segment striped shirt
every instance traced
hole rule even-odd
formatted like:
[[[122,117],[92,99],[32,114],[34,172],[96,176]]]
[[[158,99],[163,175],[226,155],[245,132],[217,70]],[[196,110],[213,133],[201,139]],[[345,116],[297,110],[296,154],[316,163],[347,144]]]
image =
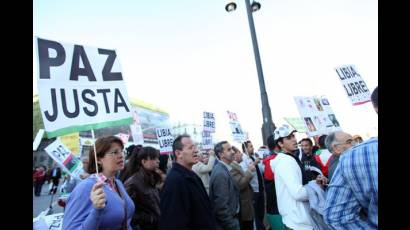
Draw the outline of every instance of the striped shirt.
[[[327,192],[326,202],[324,214],[324,219],[331,229],[378,229],[378,138],[373,138],[365,142],[346,151],[341,157],[333,176]]]

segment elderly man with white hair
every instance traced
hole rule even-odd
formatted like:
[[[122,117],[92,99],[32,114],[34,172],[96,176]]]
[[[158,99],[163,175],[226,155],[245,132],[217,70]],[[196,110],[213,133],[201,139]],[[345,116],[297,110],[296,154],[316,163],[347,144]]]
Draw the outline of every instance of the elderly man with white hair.
[[[327,148],[333,155],[333,156],[330,162],[328,179],[330,181],[338,164],[340,156],[340,155],[348,149],[357,144],[356,143],[350,134],[340,131],[330,133],[325,140],[325,144]]]

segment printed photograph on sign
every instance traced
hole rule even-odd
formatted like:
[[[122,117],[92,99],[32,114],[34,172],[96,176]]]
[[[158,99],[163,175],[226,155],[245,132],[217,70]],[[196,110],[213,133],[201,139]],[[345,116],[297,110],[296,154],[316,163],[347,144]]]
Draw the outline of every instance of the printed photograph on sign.
[[[330,120],[333,124],[335,127],[339,127],[340,126],[339,123],[336,118],[334,114],[330,114],[328,115]]]
[[[314,102],[318,111],[323,111],[323,108],[321,104],[319,99],[318,98],[314,98]]]
[[[309,131],[312,132],[316,131],[316,128],[312,121],[313,120],[309,117],[304,117],[304,119]]]

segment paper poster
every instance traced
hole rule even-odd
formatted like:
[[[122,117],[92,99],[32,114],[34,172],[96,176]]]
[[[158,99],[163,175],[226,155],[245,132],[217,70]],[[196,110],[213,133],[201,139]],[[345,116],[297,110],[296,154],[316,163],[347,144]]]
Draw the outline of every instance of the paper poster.
[[[229,122],[230,124],[232,136],[234,140],[235,141],[242,142],[246,140],[246,136],[244,133],[238,120],[237,117],[236,113],[235,113],[228,111],[227,111],[230,122]]]
[[[209,150],[214,148],[212,141],[212,137],[211,133],[205,131],[203,132],[202,133],[202,149],[205,150]]]
[[[172,146],[174,139],[170,128],[166,127],[162,128],[156,128],[156,132],[158,140],[158,143],[160,147],[160,153],[163,154],[168,154],[172,153]]]
[[[337,120],[335,115],[330,106],[329,100],[323,96],[321,98],[317,97],[294,97],[301,118],[305,125],[307,132],[310,137],[318,135],[327,134],[331,132],[337,131],[341,130],[339,122]]]
[[[57,138],[57,140],[53,142],[44,149],[47,153],[59,166],[73,177],[79,178],[79,175],[84,172],[83,171],[83,166],[81,161],[78,157],[74,156],[70,150],[63,144],[59,138]]]
[[[204,121],[203,130],[210,133],[214,133],[215,131],[215,120],[214,113],[208,112],[204,112]]]
[[[360,105],[370,101],[371,93],[366,84],[354,65],[346,65],[335,68],[337,74],[348,97],[353,105]]]

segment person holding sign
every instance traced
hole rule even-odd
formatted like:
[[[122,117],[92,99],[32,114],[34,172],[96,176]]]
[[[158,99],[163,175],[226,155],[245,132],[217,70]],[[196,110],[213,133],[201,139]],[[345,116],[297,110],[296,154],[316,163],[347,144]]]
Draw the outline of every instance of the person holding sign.
[[[89,156],[89,166],[87,172],[92,174],[75,187],[68,199],[65,211],[62,230],[94,229],[123,229],[132,230],[130,224],[135,208],[134,203],[128,195],[121,181],[115,178],[116,173],[124,168],[123,142],[120,138],[113,136],[99,138],[95,143],[96,159],[94,156],[94,150],[92,149]],[[100,173],[96,175],[96,166]]]

